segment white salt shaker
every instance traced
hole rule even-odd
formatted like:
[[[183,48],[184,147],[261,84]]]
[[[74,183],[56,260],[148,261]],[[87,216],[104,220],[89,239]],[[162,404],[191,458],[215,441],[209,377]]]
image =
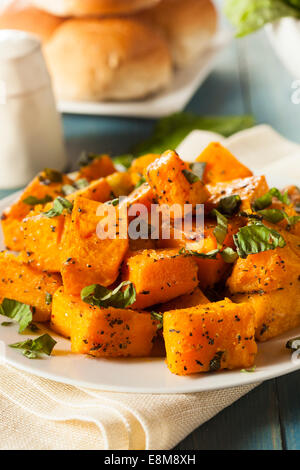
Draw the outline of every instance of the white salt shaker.
[[[0,33],[0,189],[9,189],[24,186],[40,171],[46,167],[61,170],[65,169],[67,161],[63,141],[63,137],[60,117],[56,109],[50,78],[42,53],[39,40],[34,36],[23,32],[3,29]]]

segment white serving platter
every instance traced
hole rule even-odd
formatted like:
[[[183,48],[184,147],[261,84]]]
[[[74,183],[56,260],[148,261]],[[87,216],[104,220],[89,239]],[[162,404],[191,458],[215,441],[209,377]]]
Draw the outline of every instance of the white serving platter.
[[[187,377],[179,377],[171,374],[162,358],[137,359],[95,359],[90,357],[70,354],[70,342],[51,333],[58,343],[52,357],[38,360],[28,360],[15,349],[11,349],[8,345],[22,340],[15,326],[7,327],[0,326],[0,350],[4,359],[10,365],[38,376],[85,388],[118,392],[169,394],[180,393],[190,393],[220,389],[260,382],[292,372],[300,368],[300,360],[292,360],[291,354],[285,347],[287,340],[300,336],[300,327],[259,346],[255,373],[244,373],[238,370],[203,374]],[[182,157],[188,160],[195,158],[209,141],[222,140],[239,158],[256,172],[266,174],[270,185],[283,187],[300,181],[300,146],[284,139],[268,126],[258,126],[255,128],[241,132],[226,140],[215,134],[199,131],[193,132],[180,146],[178,150]],[[16,199],[16,194],[0,202],[0,212]],[[3,243],[0,239],[0,247],[3,248]]]
[[[60,101],[58,104],[58,111],[65,113],[91,115],[139,117],[150,118],[157,118],[166,116],[172,113],[182,111],[200,86],[212,71],[219,53],[223,51],[232,40],[232,34],[227,31],[220,31],[211,42],[207,50],[189,67],[176,71],[174,77],[173,81],[169,88],[144,100],[124,102],[70,102]]]

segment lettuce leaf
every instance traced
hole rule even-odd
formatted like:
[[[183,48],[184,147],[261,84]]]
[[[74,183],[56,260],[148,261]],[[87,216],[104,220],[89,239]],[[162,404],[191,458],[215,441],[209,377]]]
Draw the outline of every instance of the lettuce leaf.
[[[225,13],[229,20],[237,28],[236,36],[241,37],[251,33],[263,27],[265,24],[270,23],[284,17],[293,17],[300,18],[300,0],[225,0]]]

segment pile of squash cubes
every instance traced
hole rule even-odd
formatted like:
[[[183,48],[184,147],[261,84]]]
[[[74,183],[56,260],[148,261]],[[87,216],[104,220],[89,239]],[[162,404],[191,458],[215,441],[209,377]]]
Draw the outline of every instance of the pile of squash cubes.
[[[254,364],[257,351],[256,341],[266,341],[300,324],[300,225],[293,200],[300,198],[296,188],[292,188],[286,201],[275,196],[269,201],[268,210],[282,211],[289,216],[273,222],[254,212],[255,201],[266,198],[270,190],[264,176],[255,176],[226,149],[217,143],[211,143],[197,159],[203,170],[202,177],[195,177],[191,165],[182,161],[175,151],[168,151],[161,155],[148,155],[135,159],[127,171],[117,171],[109,156],[88,156],[74,178],[48,169],[39,174],[27,187],[17,202],[2,214],[2,226],[7,249],[0,254],[0,299],[12,299],[31,306],[35,322],[49,322],[51,329],[60,335],[70,339],[73,352],[98,357],[164,357],[172,373],[184,375],[224,369],[249,368]],[[142,204],[148,208],[153,204],[205,205],[204,241],[181,238],[135,240],[128,238],[101,239],[97,236],[98,206],[112,204],[117,208],[120,196],[126,196],[122,203],[129,209],[133,204]],[[239,233],[251,224],[262,224],[285,241],[279,245],[241,256],[236,244]],[[225,202],[238,202],[234,211],[223,214],[223,237],[216,236],[220,222],[218,216]],[[230,261],[224,256],[229,249]]]

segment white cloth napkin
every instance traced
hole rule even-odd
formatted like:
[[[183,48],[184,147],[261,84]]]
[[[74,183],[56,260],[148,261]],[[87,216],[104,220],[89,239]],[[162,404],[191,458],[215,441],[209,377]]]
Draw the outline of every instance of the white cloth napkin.
[[[254,388],[257,384],[223,390],[189,394],[169,395],[147,395],[92,391],[78,388],[35,377],[3,364],[0,368],[0,449],[60,449],[149,450],[164,450],[171,449],[195,429]],[[282,174],[290,180],[299,181],[300,171],[300,147],[285,140],[268,126],[258,126],[227,139],[225,143],[243,162],[258,172],[270,172],[272,185],[280,175],[281,187],[284,183]],[[180,145],[179,154],[190,162],[198,155],[207,143],[213,140],[225,140],[218,135],[199,131],[195,131]]]

